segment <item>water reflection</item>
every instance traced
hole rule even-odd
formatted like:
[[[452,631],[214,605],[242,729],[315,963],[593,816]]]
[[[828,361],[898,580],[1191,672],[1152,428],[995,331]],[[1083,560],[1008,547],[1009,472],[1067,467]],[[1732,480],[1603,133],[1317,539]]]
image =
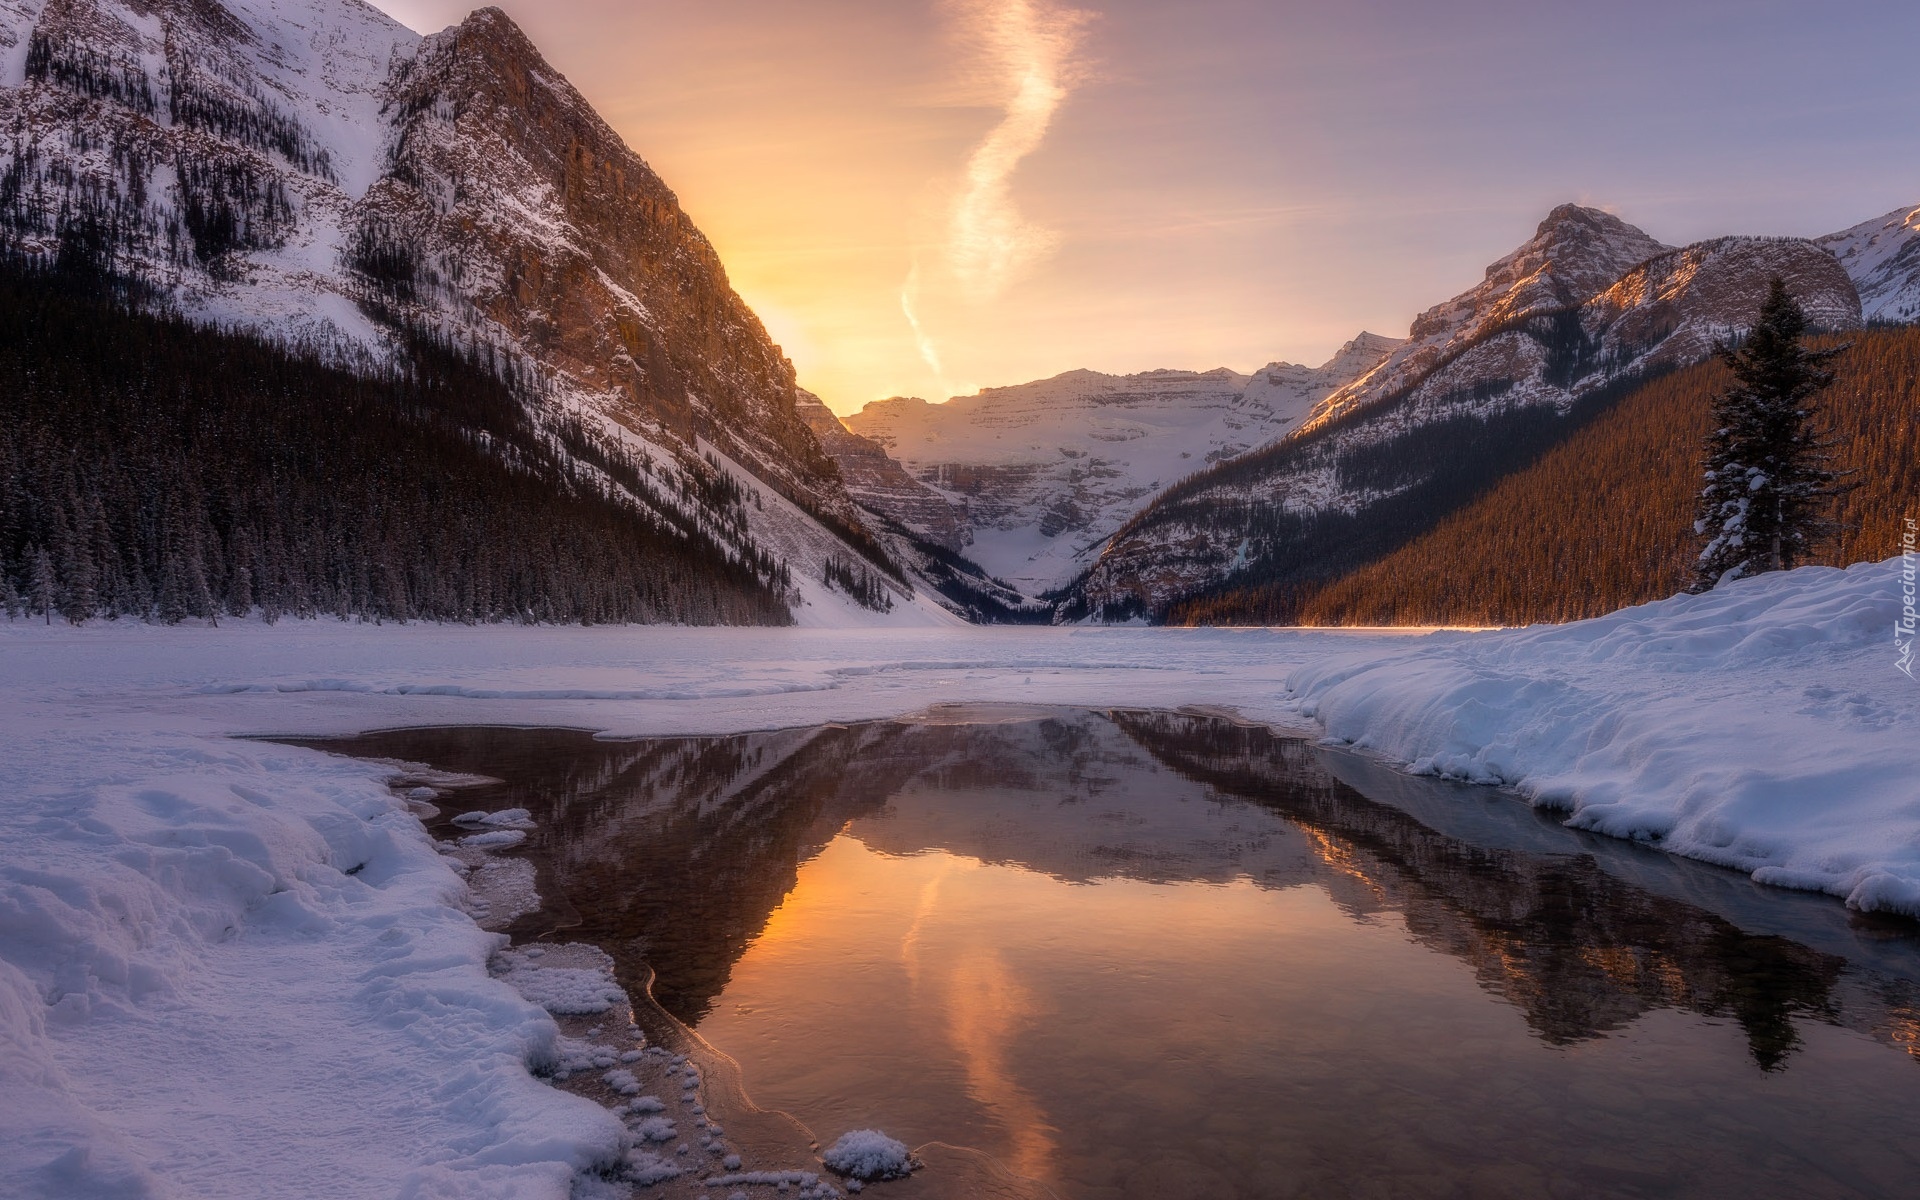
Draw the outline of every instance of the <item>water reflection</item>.
[[[822,1134],[877,1121],[908,1137],[974,1144],[1071,1195],[1576,1194],[1891,1194],[1915,1167],[1901,1117],[1920,1096],[1917,947],[1906,927],[1853,925],[1833,901],[1760,890],[1739,877],[1565,830],[1500,795],[1408,779],[1264,730],[1181,713],[970,711],[925,719],[719,737],[607,742],[556,731],[438,730],[374,734],[329,748],[504,779],[462,799],[478,808],[531,807],[542,824],[528,844],[548,906],[513,931],[524,938],[560,926],[611,951],[630,987],[653,969],[655,999],[741,1059],[757,1100],[790,1108]]]
[[[1335,780],[1305,743],[1281,741],[1265,730],[1165,714],[1116,714],[1120,727],[1162,762],[1220,792],[1266,805],[1307,831],[1317,854],[1333,871],[1323,882],[1342,905],[1358,916],[1385,909],[1399,913],[1419,941],[1471,963],[1481,984],[1519,1008],[1530,1027],[1550,1043],[1569,1043],[1622,1028],[1652,1008],[1665,1007],[1738,1020],[1757,1064],[1772,1069],[1799,1043],[1794,1017],[1838,1018],[1834,989],[1846,961],[1779,937],[1747,934],[1728,921],[1688,904],[1648,893],[1607,873],[1591,855],[1552,855],[1484,848],[1445,836]]]

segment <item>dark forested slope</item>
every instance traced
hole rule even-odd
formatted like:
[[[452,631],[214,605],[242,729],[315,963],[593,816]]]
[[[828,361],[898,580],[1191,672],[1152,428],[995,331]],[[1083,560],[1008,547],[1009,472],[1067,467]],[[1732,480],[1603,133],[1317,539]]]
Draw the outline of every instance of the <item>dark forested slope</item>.
[[[567,421],[538,417],[513,372],[476,353],[418,338],[406,365],[371,374],[346,371],[265,340],[142,312],[96,278],[8,266],[0,267],[0,599],[12,613],[170,620],[244,613],[477,621],[787,623],[786,568],[758,550],[732,554],[659,495],[669,484]],[[722,515],[744,506],[741,495],[701,497]]]
[[[1288,586],[1234,585],[1178,605],[1167,616],[1172,623],[1430,624],[1510,624],[1581,619],[1672,594],[1684,587],[1698,546],[1690,530],[1711,400],[1728,378],[1716,361],[1668,374],[1636,388],[1526,467],[1509,474],[1405,544],[1327,579]],[[1819,340],[1821,345],[1850,340],[1851,348],[1836,362],[1837,380],[1817,405],[1835,443],[1833,457],[1855,487],[1838,505],[1842,532],[1817,559],[1837,566],[1899,553],[1901,520],[1920,512],[1920,328],[1899,327]]]

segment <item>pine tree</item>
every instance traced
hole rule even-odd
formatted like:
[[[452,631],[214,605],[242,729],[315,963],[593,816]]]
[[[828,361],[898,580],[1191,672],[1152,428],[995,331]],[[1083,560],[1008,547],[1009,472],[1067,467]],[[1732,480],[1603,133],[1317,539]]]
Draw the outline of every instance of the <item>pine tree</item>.
[[[180,557],[176,554],[169,554],[162,563],[157,612],[158,619],[167,625],[177,625],[191,615],[188,586]]]
[[[97,608],[96,573],[87,547],[70,531],[66,519],[61,519],[55,529],[57,557],[56,562],[60,585],[58,589],[58,612],[70,624],[78,626],[94,615]],[[77,497],[70,491],[67,498],[68,512],[79,508]]]
[[[29,614],[45,616],[46,624],[50,625],[57,594],[57,582],[52,557],[44,547],[36,547],[30,553],[29,600]]]
[[[235,531],[231,544],[232,566],[228,575],[226,598],[226,609],[233,617],[246,617],[253,609],[255,589],[253,568],[254,557],[251,540],[243,528]]]
[[[1814,351],[1803,344],[1807,318],[1780,278],[1773,279],[1755,326],[1741,347],[1721,346],[1720,356],[1736,379],[1715,401],[1694,531],[1707,540],[1697,559],[1692,590],[1702,593],[1724,582],[1759,573],[1790,569],[1806,560],[1832,529],[1827,513],[1831,499],[1843,491],[1825,453],[1829,446],[1813,423],[1812,399],[1833,382],[1834,374],[1824,366],[1847,346]]]
[[[3,608],[9,621],[15,620],[26,613],[26,602],[16,589],[9,566],[3,553],[0,553],[0,608]]]

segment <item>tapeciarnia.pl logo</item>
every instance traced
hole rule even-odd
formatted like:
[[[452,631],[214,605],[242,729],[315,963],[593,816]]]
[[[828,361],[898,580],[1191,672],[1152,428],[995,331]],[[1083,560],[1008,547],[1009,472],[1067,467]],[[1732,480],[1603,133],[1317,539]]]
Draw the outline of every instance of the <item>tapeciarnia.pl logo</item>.
[[[1901,591],[1902,606],[1901,613],[1895,624],[1894,637],[1897,655],[1896,668],[1913,680],[1916,625],[1916,568],[1920,563],[1920,555],[1916,555],[1916,521],[1912,518],[1905,518],[1902,540]]]

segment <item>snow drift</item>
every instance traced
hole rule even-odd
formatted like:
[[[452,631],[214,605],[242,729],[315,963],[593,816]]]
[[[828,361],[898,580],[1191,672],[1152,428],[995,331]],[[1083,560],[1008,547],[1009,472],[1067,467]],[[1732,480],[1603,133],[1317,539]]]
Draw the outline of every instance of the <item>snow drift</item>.
[[[1832,893],[1857,908],[1920,915],[1920,694],[1896,667],[1891,631],[1901,612],[1898,560],[1839,569],[1813,567],[1741,581],[1702,596],[1682,596],[1573,624],[1478,635],[1438,635],[1405,654],[1333,655],[1294,669],[1287,682],[1301,713],[1317,719],[1331,738],[1409,765],[1411,771],[1513,787],[1536,805],[1570,811],[1569,825],[1658,844],[1671,852],[1748,872],[1759,882]]]
[[[430,1197],[567,1198],[577,1173],[618,1161],[626,1139],[617,1116],[538,1081],[528,1067],[553,1057],[557,1030],[550,1016],[486,974],[488,957],[504,939],[481,931],[461,909],[462,879],[372,769],[270,745],[100,733],[93,737],[28,739],[29,785],[7,796],[10,848],[0,866],[0,1123],[5,1137],[9,1194],[79,1197],[246,1197],[313,1194]]]

